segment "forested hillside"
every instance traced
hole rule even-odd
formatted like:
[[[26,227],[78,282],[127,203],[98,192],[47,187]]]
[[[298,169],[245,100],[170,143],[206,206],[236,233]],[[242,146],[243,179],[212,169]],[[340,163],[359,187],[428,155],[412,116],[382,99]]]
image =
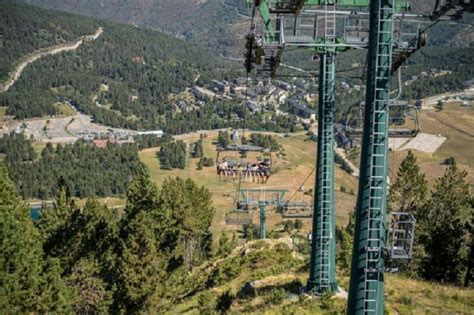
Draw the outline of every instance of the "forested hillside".
[[[245,6],[245,0],[216,0],[198,1],[176,0],[153,0],[149,1],[141,0],[136,1],[102,0],[98,1],[84,0],[22,0],[28,3],[85,15],[108,19],[148,28],[159,29],[181,37],[195,43],[217,55],[231,55],[240,57],[244,47],[242,40],[243,36],[249,27],[248,10]],[[436,28],[431,32],[438,35],[440,28],[446,28],[453,29],[449,37],[444,37],[443,41],[462,46],[467,44],[474,39],[474,30],[463,25],[452,25],[448,26],[444,25]],[[414,13],[429,13],[435,6],[435,0],[412,0]],[[463,34],[462,30],[468,30],[468,34]]]
[[[228,55],[244,49],[238,38],[243,37],[243,32],[248,26],[241,23],[247,19],[238,13],[245,11],[244,0],[214,0],[200,1],[178,0],[154,0],[150,1],[140,0],[136,1],[126,0],[87,0],[75,1],[53,0],[26,0],[25,2],[53,9],[61,10],[129,24],[152,29],[158,29],[195,43],[217,55]]]
[[[0,217],[3,227],[0,231],[0,260],[8,267],[0,269],[1,293],[0,312],[7,314],[13,309],[21,313],[88,313],[111,314],[148,313],[171,314],[191,313],[202,314],[340,314],[345,312],[346,300],[328,295],[312,298],[300,292],[306,283],[309,266],[309,242],[291,225],[281,233],[291,233],[292,237],[251,241],[250,228],[244,230],[243,240],[223,232],[218,243],[213,246],[210,227],[214,213],[210,193],[206,188],[197,186],[192,180],[167,179],[159,189],[145,171],[139,173],[128,186],[126,207],[122,213],[111,209],[90,198],[82,208],[69,196],[67,187],[60,186],[52,208],[43,209],[41,219],[35,223],[29,216],[28,205],[19,197],[0,163]],[[426,196],[424,179],[412,165],[399,170],[399,194],[394,199],[403,201],[421,216],[416,256],[414,261],[402,266],[402,275],[386,274],[385,311],[391,314],[468,314],[473,305],[473,293],[466,270],[469,244],[472,263],[472,235],[462,224],[469,220],[469,201],[462,173],[453,165],[438,182],[427,204],[412,202],[414,196]],[[338,285],[347,291],[353,221],[345,227],[338,227],[336,234]],[[433,281],[425,282],[411,278],[419,273],[420,277]],[[464,283],[466,288],[454,287]],[[440,192],[450,192],[443,197]],[[409,183],[409,189],[402,183]]]
[[[228,123],[226,117],[220,117],[230,110],[234,113],[242,107],[228,101],[210,102],[209,106],[190,112],[176,113],[175,106],[168,101],[169,93],[181,93],[187,88],[206,83],[213,79],[226,77],[232,71],[229,65],[193,46],[182,41],[161,33],[112,23],[93,21],[76,16],[66,15],[63,19],[85,32],[89,32],[100,24],[104,29],[103,34],[95,41],[86,42],[75,51],[45,57],[27,67],[20,78],[10,90],[0,96],[0,105],[8,107],[7,113],[19,119],[55,113],[54,103],[68,98],[77,109],[93,116],[96,121],[104,124],[139,129],[154,129],[161,128],[173,133],[202,129],[221,127]],[[27,19],[21,20],[18,15],[27,16],[30,9],[41,19],[40,11],[45,13],[43,24],[47,24],[51,16],[59,16],[64,14],[23,6],[11,6],[3,12],[5,16],[0,22],[11,34],[15,29],[17,24],[5,22],[19,20],[27,35],[39,32],[39,23]],[[55,28],[54,23],[49,23],[50,27]],[[10,42],[4,41],[4,45],[10,45]],[[28,41],[24,45],[31,45]]]
[[[55,13],[51,11],[47,11],[33,7],[28,7],[26,15],[25,6],[10,5],[0,0],[0,45],[1,49],[0,58],[0,82],[4,81],[12,69],[14,64],[18,62],[20,58],[39,49],[62,43],[70,42],[81,36],[94,33],[98,27],[98,23],[91,19],[86,18],[82,19],[77,18],[73,19],[68,15]]]

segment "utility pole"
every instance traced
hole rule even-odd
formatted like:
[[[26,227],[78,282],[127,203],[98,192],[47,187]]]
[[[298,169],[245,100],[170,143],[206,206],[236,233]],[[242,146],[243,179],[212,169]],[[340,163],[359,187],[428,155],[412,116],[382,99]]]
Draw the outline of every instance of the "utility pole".
[[[371,0],[370,5],[370,29],[365,110],[365,115],[363,133],[358,197],[357,201],[355,231],[351,271],[348,306],[347,314],[370,314],[379,315],[383,314],[384,296],[384,253],[386,246],[386,216],[387,174],[389,101],[391,84],[393,21],[394,15],[394,0]]]

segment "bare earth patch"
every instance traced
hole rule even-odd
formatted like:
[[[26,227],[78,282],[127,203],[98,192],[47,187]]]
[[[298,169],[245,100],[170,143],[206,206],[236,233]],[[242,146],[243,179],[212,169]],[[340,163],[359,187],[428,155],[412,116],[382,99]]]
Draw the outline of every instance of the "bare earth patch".
[[[416,137],[412,139],[405,144],[398,148],[398,150],[408,150],[410,149],[432,154],[436,152],[439,147],[448,139],[440,135],[436,135],[423,133],[419,133]],[[399,139],[402,140],[404,139]]]

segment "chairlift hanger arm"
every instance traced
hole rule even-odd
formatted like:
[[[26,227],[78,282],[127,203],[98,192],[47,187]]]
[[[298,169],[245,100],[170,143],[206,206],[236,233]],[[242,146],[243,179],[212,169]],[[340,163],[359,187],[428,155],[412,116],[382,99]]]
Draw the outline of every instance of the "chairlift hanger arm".
[[[435,8],[432,13],[429,17],[432,21],[436,21],[442,19],[457,20],[462,18],[463,12],[467,11],[468,12],[474,12],[474,0],[436,0]]]

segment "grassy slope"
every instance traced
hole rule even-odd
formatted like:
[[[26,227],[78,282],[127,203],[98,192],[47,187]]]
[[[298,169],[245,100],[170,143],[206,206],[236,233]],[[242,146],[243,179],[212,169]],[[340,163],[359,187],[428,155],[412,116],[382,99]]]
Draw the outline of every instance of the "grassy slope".
[[[233,270],[234,272],[226,273],[217,284],[208,289],[215,297],[229,290],[235,296],[228,314],[345,314],[346,299],[335,298],[330,310],[324,308],[324,298],[299,297],[299,289],[307,282],[308,257],[298,252],[292,245],[290,239],[280,239],[278,240],[252,241],[237,249],[222,259],[196,271],[201,276],[194,276],[195,287],[209,279],[214,279],[217,270]],[[414,280],[391,274],[386,277],[385,297],[386,301],[385,307],[388,314],[469,314],[474,306],[474,290],[468,290]],[[204,284],[198,291],[177,299],[170,314],[199,314],[199,296]],[[241,290],[244,284],[259,279],[254,295],[244,294]],[[285,289],[285,296],[281,299],[272,299],[272,292],[276,289]],[[348,276],[338,275],[338,284],[347,291]]]
[[[283,158],[278,158],[273,153],[274,167],[277,171],[265,186],[252,183],[244,183],[242,188],[252,188],[263,187],[269,189],[288,189],[288,198],[302,185],[304,180],[311,172],[315,164],[316,143],[309,141],[304,141],[305,135],[295,135],[288,139],[276,136],[282,145],[287,156]],[[204,185],[213,193],[216,215],[214,220],[213,229],[219,235],[222,228],[234,229],[225,225],[225,215],[232,207],[233,199],[235,195],[235,185],[231,182],[220,182],[214,167],[206,168],[200,171],[196,170],[197,159],[189,159],[186,170],[165,171],[159,169],[159,162],[156,157],[157,147],[140,152],[140,156],[150,170],[153,179],[160,185],[167,176],[179,176],[185,178],[191,178],[199,185]],[[355,202],[355,196],[338,191],[336,195],[337,219],[338,224],[345,224],[347,220],[347,213],[352,209]],[[336,190],[339,190],[342,185],[347,191],[356,190],[356,178],[349,175],[337,167],[336,172]],[[212,139],[216,137],[216,132],[210,132],[204,143],[205,156],[215,158],[215,148],[212,144]],[[270,211],[267,218],[270,230],[283,220],[280,215]],[[314,173],[304,185],[306,190],[313,189],[314,185]],[[194,134],[184,138],[188,142],[197,141],[198,135]],[[310,219],[305,219],[305,230],[310,231]],[[258,213],[254,210],[253,217],[254,223],[258,223]],[[302,199],[302,194],[295,195],[295,199]],[[306,201],[311,202],[310,197],[306,196]]]
[[[418,158],[421,169],[426,175],[431,186],[437,178],[442,176],[446,167],[440,163],[449,156],[455,157],[459,165],[468,172],[467,181],[474,186],[474,148],[472,144],[472,128],[474,121],[474,108],[461,108],[456,104],[449,104],[444,111],[423,111],[420,115],[422,132],[441,135],[447,138],[445,142],[433,155],[417,151],[413,151]],[[140,157],[147,164],[155,181],[159,184],[168,176],[178,176],[195,180],[199,185],[203,185],[210,189],[214,196],[214,204],[217,211],[214,224],[214,230],[218,231],[225,227],[225,215],[232,206],[235,189],[234,183],[228,182],[220,183],[214,167],[206,168],[201,171],[196,170],[197,159],[189,159],[187,170],[178,170],[168,171],[160,170],[156,154],[158,147],[141,151]],[[277,172],[265,187],[289,190],[289,196],[294,193],[313,169],[315,162],[315,142],[305,141],[305,135],[295,135],[288,139],[276,135],[278,141],[283,145],[286,155],[285,159],[274,156],[274,168]],[[355,204],[355,196],[339,191],[342,185],[348,192],[352,189],[357,192],[357,179],[344,172],[340,168],[336,168],[336,215],[338,224],[345,224],[347,220],[347,213],[352,210]],[[389,173],[392,180],[396,175],[396,170],[408,152],[406,151],[389,152]],[[210,141],[217,136],[215,132],[210,132],[204,142],[205,156],[215,158],[215,149]],[[270,213],[268,220],[271,228],[282,220],[279,215]],[[304,185],[305,189],[312,189],[314,185],[314,173]],[[197,141],[199,135],[193,134],[184,138],[187,142]],[[246,183],[243,188],[255,188],[259,185]],[[309,222],[305,222],[305,228],[309,230]],[[256,212],[253,219],[258,220]],[[296,198],[302,198],[299,193]]]
[[[460,108],[457,103],[452,103],[445,106],[444,111],[422,111],[420,114],[420,122],[421,132],[433,134],[440,134],[447,139],[437,151],[433,155],[421,152],[414,151],[420,164],[421,169],[426,175],[430,183],[443,175],[446,166],[442,165],[443,160],[449,157],[454,157],[460,166],[468,172],[468,182],[474,186],[474,145],[473,147],[474,135],[473,129],[474,123],[474,108]],[[407,151],[391,152],[389,157],[390,177],[395,176],[397,168],[407,153]]]

